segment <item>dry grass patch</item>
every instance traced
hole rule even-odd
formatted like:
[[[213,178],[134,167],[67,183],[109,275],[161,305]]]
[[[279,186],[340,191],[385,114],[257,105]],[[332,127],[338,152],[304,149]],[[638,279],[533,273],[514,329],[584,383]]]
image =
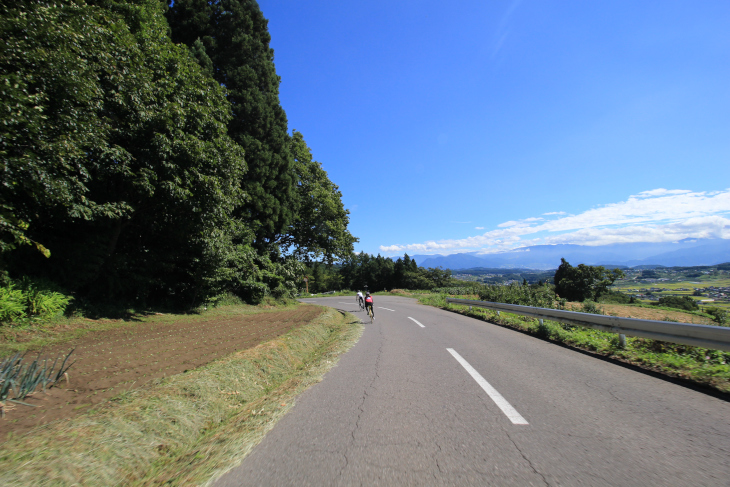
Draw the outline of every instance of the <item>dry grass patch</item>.
[[[679,310],[673,311],[662,309],[655,309],[644,307],[617,304],[597,303],[596,307],[602,310],[606,315],[630,318],[664,321],[671,320],[683,323],[690,323],[717,326],[717,324],[710,319],[705,317],[683,312]],[[581,311],[584,303],[568,302],[565,308],[574,311]]]

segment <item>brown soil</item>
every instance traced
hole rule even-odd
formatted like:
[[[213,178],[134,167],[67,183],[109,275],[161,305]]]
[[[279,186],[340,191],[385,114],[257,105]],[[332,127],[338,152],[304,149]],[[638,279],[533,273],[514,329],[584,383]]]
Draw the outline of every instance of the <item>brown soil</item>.
[[[71,360],[75,361],[68,372],[70,384],[64,381],[43,393],[37,392],[25,398],[24,402],[38,407],[31,407],[7,402],[5,406],[6,416],[0,422],[0,441],[4,441],[10,431],[14,435],[23,434],[32,428],[52,421],[76,416],[118,394],[143,385],[153,380],[185,372],[240,350],[247,349],[284,334],[292,329],[310,322],[322,313],[322,308],[304,305],[291,310],[243,315],[234,317],[214,317],[209,319],[160,324],[146,324],[93,333],[43,352],[42,357],[54,358],[75,348]]]
[[[681,312],[682,311],[669,311],[661,309],[655,309],[622,305],[618,304],[604,304],[600,303],[597,305],[605,314],[615,316],[651,320],[666,321],[667,318],[683,323],[688,323],[710,325],[718,325],[710,319]],[[568,302],[566,308],[575,311],[581,311],[582,307],[582,303]]]

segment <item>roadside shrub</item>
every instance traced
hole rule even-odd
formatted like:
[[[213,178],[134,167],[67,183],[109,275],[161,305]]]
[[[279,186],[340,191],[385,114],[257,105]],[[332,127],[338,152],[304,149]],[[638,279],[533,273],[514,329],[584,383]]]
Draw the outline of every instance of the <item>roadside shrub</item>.
[[[726,325],[728,321],[728,312],[718,307],[708,307],[704,309],[705,313],[709,314],[716,323],[722,326]]]
[[[243,304],[241,298],[229,292],[216,297],[215,300],[211,299],[210,303],[214,307],[224,306],[237,305]]]
[[[235,290],[237,296],[239,296],[244,302],[255,305],[260,303],[268,293],[268,288],[265,283],[252,281],[244,281],[246,282],[241,282]]]
[[[479,296],[480,300],[503,303],[548,308],[554,308],[558,299],[551,285],[536,286],[536,287],[514,283],[507,286],[493,285],[489,285],[482,287],[479,291]]]
[[[15,321],[26,316],[26,308],[23,290],[16,289],[12,283],[4,287],[0,287],[0,321],[2,323]]]
[[[660,297],[658,301],[651,304],[656,306],[660,306],[667,307],[689,311],[695,311],[699,310],[699,306],[695,300],[688,296],[668,296],[664,297]]]
[[[602,310],[597,306],[595,302],[587,301],[582,304],[581,312],[602,315],[604,314]]]
[[[278,300],[279,300],[292,297],[292,294],[289,289],[282,284],[275,288],[271,291],[271,296]]]
[[[46,319],[63,313],[70,302],[73,298],[58,292],[53,284],[45,281],[40,281],[23,278],[19,284],[23,292],[28,315],[40,317],[42,319]]]
[[[24,278],[17,284],[12,282],[5,286],[0,288],[0,323],[11,323],[26,318],[36,318],[44,320],[63,313],[73,298],[58,291],[52,283],[44,281]]]

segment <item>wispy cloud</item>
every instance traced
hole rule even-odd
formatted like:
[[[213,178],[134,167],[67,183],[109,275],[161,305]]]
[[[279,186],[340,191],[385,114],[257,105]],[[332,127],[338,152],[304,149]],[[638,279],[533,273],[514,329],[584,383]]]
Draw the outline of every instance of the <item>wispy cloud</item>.
[[[576,215],[568,215],[564,212],[552,212],[542,214],[559,216],[549,220],[539,217],[534,217],[501,223],[494,229],[483,234],[462,239],[443,239],[411,244],[380,246],[380,251],[394,253],[406,251],[434,252],[474,250],[484,252],[497,252],[531,245],[569,243],[595,246],[616,243],[645,242],[666,242],[689,238],[730,238],[730,189],[712,192],[694,192],[690,190],[669,190],[660,188],[629,196],[626,201],[599,206]]]
[[[492,50],[492,58],[494,59],[498,54],[508,37],[510,32],[510,20],[514,12],[519,6],[522,0],[513,0],[503,15],[498,26],[494,36],[495,40]]]
[[[476,230],[483,230],[486,228],[484,227],[475,227]]]

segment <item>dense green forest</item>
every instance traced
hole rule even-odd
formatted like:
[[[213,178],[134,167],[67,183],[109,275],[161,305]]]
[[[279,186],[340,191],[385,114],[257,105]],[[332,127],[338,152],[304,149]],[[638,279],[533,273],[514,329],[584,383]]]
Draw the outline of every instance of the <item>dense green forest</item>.
[[[405,254],[403,258],[393,259],[379,255],[375,256],[365,253],[355,254],[353,253],[336,266],[328,265],[321,263],[314,263],[308,267],[307,272],[310,279],[309,292],[321,292],[343,290],[363,290],[366,286],[369,291],[377,291],[397,289],[407,289],[428,290],[441,287],[453,282],[450,270],[444,270],[440,268],[427,268],[419,267],[415,261]]]
[[[5,299],[15,287],[56,289],[79,300],[190,308],[231,292],[249,302],[294,294],[307,264],[351,259],[355,239],[348,230],[349,213],[342,204],[340,191],[313,156],[301,133],[289,130],[285,112],[279,102],[279,85],[266,20],[255,0],[178,0],[167,5],[157,0],[2,0],[0,70],[2,77],[0,220],[0,267]]]

